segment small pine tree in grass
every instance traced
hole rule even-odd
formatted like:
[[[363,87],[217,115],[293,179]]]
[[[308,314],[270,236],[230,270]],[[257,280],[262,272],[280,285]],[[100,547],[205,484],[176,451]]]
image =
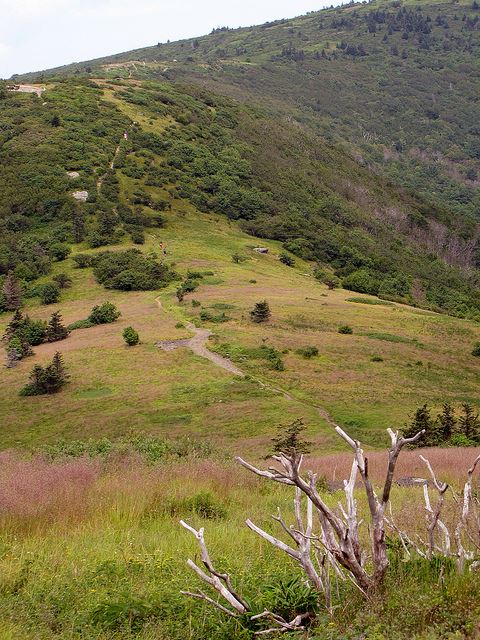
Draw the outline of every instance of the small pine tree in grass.
[[[302,434],[307,429],[302,419],[295,419],[291,424],[278,426],[278,435],[272,438],[273,450],[274,454],[282,453],[291,456],[309,453],[311,449],[311,443],[303,439]]]
[[[18,279],[12,271],[9,271],[6,277],[3,286],[4,304],[6,309],[11,311],[18,310],[22,304],[22,288]]]
[[[70,377],[66,369],[62,354],[60,352],[56,352],[53,357],[51,366],[63,384],[64,384],[68,381]]]
[[[61,354],[58,351],[54,356],[51,363],[45,367],[39,365],[35,365],[30,374],[29,378],[30,382],[20,391],[20,396],[29,396],[51,394],[58,392],[68,381],[69,377]]]
[[[130,326],[125,328],[122,335],[125,342],[128,346],[134,346],[138,344],[139,342],[139,335],[137,331],[135,330]]]
[[[20,310],[16,310],[10,322],[7,327],[2,339],[4,342],[8,342],[13,336],[17,334],[22,327],[24,322],[24,317]]]
[[[473,356],[478,357],[480,357],[480,342],[477,342],[474,346],[472,352],[471,352]]]
[[[53,342],[62,340],[68,337],[69,332],[67,328],[62,324],[62,317],[59,311],[53,313],[47,326],[46,334],[46,338],[47,342]]]
[[[250,317],[252,322],[259,323],[265,322],[269,320],[271,316],[270,308],[268,302],[265,300],[255,304],[254,308],[250,312]]]

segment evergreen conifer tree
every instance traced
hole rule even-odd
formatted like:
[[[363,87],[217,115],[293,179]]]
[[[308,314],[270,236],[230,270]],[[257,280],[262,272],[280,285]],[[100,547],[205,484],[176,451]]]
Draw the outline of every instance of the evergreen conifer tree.
[[[53,313],[47,326],[46,334],[46,338],[48,342],[53,342],[57,341],[62,340],[68,337],[68,330],[62,323],[62,318],[61,313],[57,311]]]
[[[2,339],[4,342],[8,342],[20,331],[23,326],[24,320],[23,314],[18,310],[16,310],[11,320],[6,329]]]
[[[461,415],[458,422],[459,430],[467,439],[477,443],[480,439],[480,422],[478,413],[474,413],[473,407],[470,404],[466,403],[462,405],[463,416]]]
[[[22,304],[22,288],[18,279],[11,270],[7,275],[3,287],[3,293],[5,300],[5,306],[7,310],[18,310]]]
[[[251,320],[256,323],[260,323],[268,321],[271,316],[270,308],[267,301],[265,300],[255,304],[254,309],[250,313]]]
[[[448,402],[443,405],[442,412],[438,415],[437,420],[437,430],[440,443],[446,442],[451,438],[455,431],[457,422],[455,415],[454,409]]]
[[[404,431],[403,435],[406,438],[412,437],[422,430],[426,431],[425,432],[414,445],[415,447],[432,445],[435,438],[435,432],[434,423],[431,417],[427,404],[424,404],[423,406],[417,409],[410,423]]]

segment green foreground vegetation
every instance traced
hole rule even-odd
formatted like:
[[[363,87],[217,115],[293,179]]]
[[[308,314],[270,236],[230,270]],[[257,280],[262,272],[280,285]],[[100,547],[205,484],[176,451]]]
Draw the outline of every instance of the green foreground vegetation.
[[[278,426],[303,418],[312,450],[307,463],[319,474],[322,495],[330,507],[339,504],[338,482],[349,475],[351,459],[332,427],[337,423],[368,449],[375,487],[380,486],[380,448],[387,444],[385,428],[426,429],[421,441],[441,478],[459,492],[478,450],[480,360],[478,74],[480,10],[476,2],[385,2],[377,0],[240,30],[222,28],[203,38],[158,46],[0,83],[0,323],[8,366],[0,372],[0,640],[247,640],[254,630],[249,622],[231,620],[208,605],[179,594],[199,586],[185,559],[199,557],[194,539],[178,524],[181,517],[196,527],[204,526],[214,562],[227,571],[254,611],[270,608],[289,619],[315,606],[316,619],[300,637],[316,640],[474,640],[480,637],[479,581],[476,571],[456,572],[452,558],[408,556],[391,530],[388,539],[389,568],[384,585],[365,599],[352,582],[334,582],[333,611],[329,613],[302,581],[299,568],[243,525],[248,517],[273,534],[278,506],[289,523],[294,515],[290,490],[255,478],[231,462],[235,454],[263,464]],[[410,535],[426,536],[422,488],[395,485],[391,498],[396,521],[408,524]],[[398,474],[411,479],[426,473],[416,450],[405,452]],[[37,82],[41,95],[11,91],[13,82]],[[365,509],[365,495],[356,491],[359,508]],[[455,520],[451,506],[445,516],[449,527]]]
[[[208,545],[215,563],[232,574],[235,586],[259,612],[268,607],[290,619],[310,606],[314,595],[305,588],[295,564],[246,528],[243,521],[248,517],[275,534],[270,516],[279,506],[288,522],[292,517],[291,489],[273,486],[218,458],[218,454],[191,441],[172,443],[149,437],[130,436],[115,444],[106,439],[87,442],[65,442],[42,450],[48,457],[19,458],[11,454],[2,454],[0,501],[2,505],[0,632],[2,639],[64,640],[81,638],[109,640],[134,638],[166,640],[252,638],[250,631],[213,608],[180,594],[181,589],[195,590],[199,581],[185,565],[187,557],[198,558],[196,544],[178,523],[181,518],[198,527],[205,526]],[[366,601],[350,582],[334,582],[334,611],[332,616],[319,604],[317,621],[303,637],[313,640],[430,640],[478,637],[478,580],[475,573],[457,574],[450,559],[407,559],[393,540],[389,553],[391,565],[384,587]],[[421,489],[395,489],[392,498],[397,519],[409,519],[408,529],[422,528]],[[322,491],[324,498],[334,507],[341,495]],[[464,469],[457,468],[453,480],[457,487]],[[359,493],[359,507],[366,508],[363,496]]]

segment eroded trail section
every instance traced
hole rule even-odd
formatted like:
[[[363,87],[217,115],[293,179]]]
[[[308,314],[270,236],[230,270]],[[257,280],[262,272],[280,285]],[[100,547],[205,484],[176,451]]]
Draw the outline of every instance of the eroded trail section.
[[[210,330],[196,327],[193,323],[187,322],[186,327],[195,334],[193,337],[184,339],[160,341],[154,345],[166,351],[171,351],[181,347],[191,349],[195,354],[207,359],[219,367],[237,376],[244,377],[247,375],[229,360],[220,355],[209,350],[206,346],[208,339],[212,334]],[[298,399],[282,389],[273,386],[258,380],[256,381],[264,388],[282,395],[288,400],[306,406],[314,407],[319,414],[330,426],[335,427],[336,424],[333,418],[323,407],[306,402]],[[158,297],[156,300],[159,309],[162,309],[162,303]]]
[[[206,346],[207,339],[213,334],[209,330],[197,327],[191,323],[187,323],[186,327],[195,334],[192,338],[183,339],[171,341],[159,341],[156,346],[166,351],[171,351],[180,347],[190,348],[194,353],[209,360],[216,365],[226,370],[235,375],[245,377],[244,373],[229,360],[211,351]]]

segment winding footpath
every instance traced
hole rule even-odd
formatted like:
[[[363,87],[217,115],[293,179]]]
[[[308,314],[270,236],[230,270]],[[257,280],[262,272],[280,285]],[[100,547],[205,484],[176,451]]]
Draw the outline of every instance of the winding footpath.
[[[195,354],[207,359],[217,366],[239,377],[244,377],[247,375],[242,371],[228,359],[216,353],[209,350],[206,345],[209,338],[212,334],[210,330],[196,327],[193,323],[187,322],[186,327],[195,334],[193,337],[184,339],[159,341],[154,345],[165,351],[172,351],[178,348],[188,348]],[[257,379],[255,380],[261,387],[282,395],[289,401],[308,407],[314,408],[318,413],[330,426],[335,427],[337,426],[331,415],[323,407],[306,402],[298,399],[282,389],[272,386]],[[160,298],[156,298],[156,303],[161,311],[163,308]]]

